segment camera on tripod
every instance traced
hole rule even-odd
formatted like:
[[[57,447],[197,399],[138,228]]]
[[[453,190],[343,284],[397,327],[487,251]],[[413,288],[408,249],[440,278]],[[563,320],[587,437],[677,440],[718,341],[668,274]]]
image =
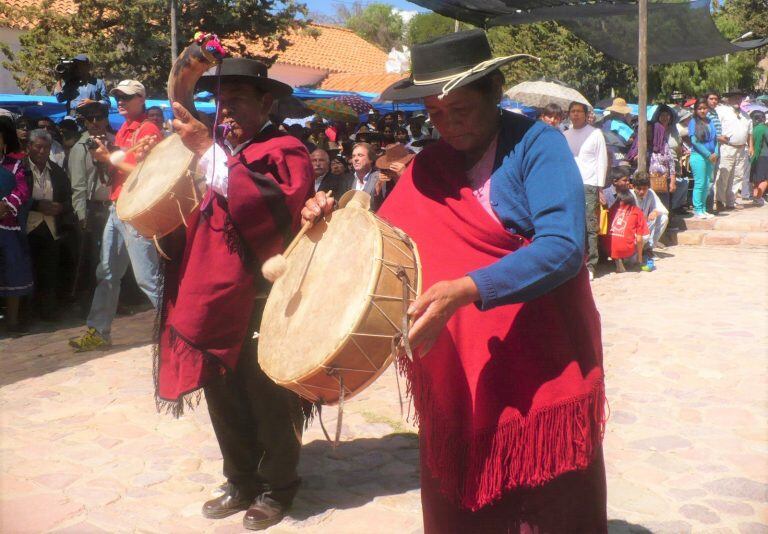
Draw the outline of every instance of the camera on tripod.
[[[54,69],[55,72],[58,77],[66,80],[74,77],[75,73],[75,60],[71,58],[61,57],[58,62]]]

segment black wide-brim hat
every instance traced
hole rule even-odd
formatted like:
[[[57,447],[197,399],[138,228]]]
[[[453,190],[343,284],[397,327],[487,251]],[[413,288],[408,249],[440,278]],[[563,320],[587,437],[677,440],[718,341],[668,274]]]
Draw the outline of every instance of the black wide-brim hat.
[[[525,58],[539,59],[534,56],[523,54],[494,58],[484,30],[471,30],[451,34],[413,46],[411,52],[412,73],[410,77],[390,85],[378,98],[383,101],[411,101],[434,95],[443,95],[454,89],[467,85],[489,74],[503,65],[515,60]]]
[[[268,77],[268,67],[259,61],[245,58],[224,58],[220,66],[210,68],[200,79],[197,84],[197,91],[203,91],[216,92],[219,82],[219,76],[221,82],[241,82],[249,84],[266,93],[271,93],[276,99],[291,95],[293,90],[289,85]]]

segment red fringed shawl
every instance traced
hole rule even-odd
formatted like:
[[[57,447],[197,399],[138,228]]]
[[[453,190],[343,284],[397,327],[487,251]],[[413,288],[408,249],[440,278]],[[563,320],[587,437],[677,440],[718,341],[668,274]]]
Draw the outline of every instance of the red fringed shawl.
[[[409,382],[422,438],[422,456],[432,477],[439,480],[441,491],[463,508],[477,510],[500,498],[504,492],[517,487],[537,487],[564,473],[588,467],[602,441],[604,393],[599,315],[594,303],[585,269],[576,277],[532,302],[502,306],[485,312],[472,305],[458,309],[428,355],[415,361],[399,360]],[[407,233],[416,241],[422,261],[424,289],[439,281],[459,278],[527,245],[524,238],[509,233],[483,209],[470,190],[459,155],[442,142],[421,154],[403,175],[378,214]]]
[[[227,199],[215,193],[209,207],[189,220],[183,254],[174,255],[174,261],[166,264],[158,356],[156,360],[156,399],[159,405],[167,402],[175,414],[181,414],[183,397],[205,385],[213,376],[235,368],[245,339],[249,335],[258,287],[264,283],[259,267],[268,258],[282,251],[300,223],[300,213],[314,178],[308,152],[298,140],[269,128],[258,135],[250,145],[228,160],[229,174]]]

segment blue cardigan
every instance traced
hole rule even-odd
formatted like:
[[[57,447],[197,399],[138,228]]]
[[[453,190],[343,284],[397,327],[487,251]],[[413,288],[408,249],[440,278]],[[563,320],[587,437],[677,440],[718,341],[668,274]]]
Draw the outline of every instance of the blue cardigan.
[[[491,180],[490,203],[506,229],[533,240],[530,245],[508,255],[487,267],[468,273],[479,289],[481,300],[477,305],[482,309],[488,309],[501,305],[532,300],[547,293],[578,274],[584,264],[585,228],[585,200],[581,175],[564,137],[559,131],[539,121],[533,121],[523,116],[503,111],[495,164]]]

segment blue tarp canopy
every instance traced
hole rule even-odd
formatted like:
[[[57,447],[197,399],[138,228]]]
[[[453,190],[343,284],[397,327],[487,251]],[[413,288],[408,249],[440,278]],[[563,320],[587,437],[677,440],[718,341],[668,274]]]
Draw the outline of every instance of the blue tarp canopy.
[[[66,116],[66,108],[64,103],[59,103],[54,96],[7,94],[0,94],[0,107],[29,118],[49,117],[58,122]],[[111,127],[117,130],[124,121],[117,111],[117,102],[111,97],[111,106],[109,119]],[[162,108],[167,120],[173,117],[167,100],[148,99],[146,103],[147,107],[158,106]],[[205,102],[196,102],[197,110],[206,113],[214,113],[216,108],[213,104]]]
[[[49,117],[58,122],[65,117],[65,105],[58,102],[54,96],[13,94],[0,94],[0,107],[29,118]],[[382,113],[386,113],[395,110],[402,110],[408,112],[421,111],[425,107],[420,103],[394,104],[390,102],[378,102],[374,101],[379,94],[373,93],[360,93],[302,88],[295,88],[293,95],[302,100],[348,95],[358,95],[367,101]],[[195,104],[197,110],[207,114],[215,114],[215,105],[210,98],[210,93],[199,93]],[[114,129],[118,129],[124,121],[117,111],[117,105],[115,100],[111,97],[110,124]],[[163,109],[166,119],[172,119],[172,113],[168,100],[147,99],[147,107],[158,106]]]

